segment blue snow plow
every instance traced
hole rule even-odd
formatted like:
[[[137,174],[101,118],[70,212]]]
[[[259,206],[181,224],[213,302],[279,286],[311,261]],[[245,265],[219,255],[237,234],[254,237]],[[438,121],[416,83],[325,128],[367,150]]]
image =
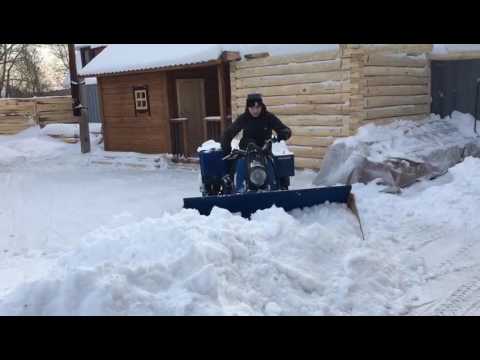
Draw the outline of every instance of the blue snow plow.
[[[198,210],[201,215],[209,215],[213,207],[223,208],[233,213],[240,213],[243,217],[248,218],[257,211],[276,206],[288,211],[315,206],[328,202],[333,203],[345,203],[360,221],[350,185],[292,190],[288,190],[290,183],[290,177],[295,176],[294,155],[274,155],[272,151],[272,143],[277,140],[273,139],[266,142],[265,147],[260,147],[253,143],[248,144],[247,149],[243,150],[236,149],[226,156],[222,150],[199,151],[199,157],[202,182],[201,187],[202,197],[184,198],[184,208]],[[236,167],[236,179],[231,179],[228,173],[228,161],[235,161]]]

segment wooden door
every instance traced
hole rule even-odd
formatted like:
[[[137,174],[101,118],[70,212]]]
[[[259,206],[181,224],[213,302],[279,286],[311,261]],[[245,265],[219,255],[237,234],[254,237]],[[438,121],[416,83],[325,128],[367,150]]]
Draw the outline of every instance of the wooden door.
[[[196,156],[196,150],[204,141],[204,118],[206,117],[206,113],[204,83],[204,79],[177,79],[176,83],[178,111],[178,116],[188,118],[187,125],[187,132],[188,156]]]

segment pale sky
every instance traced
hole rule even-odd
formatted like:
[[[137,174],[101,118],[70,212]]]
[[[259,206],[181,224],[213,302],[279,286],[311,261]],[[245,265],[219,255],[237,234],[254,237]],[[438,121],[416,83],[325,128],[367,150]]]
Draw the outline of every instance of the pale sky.
[[[56,68],[60,61],[52,54],[51,49],[47,46],[43,45],[38,48],[42,57],[43,63],[43,69],[48,80],[51,81],[54,86],[54,89],[58,89],[63,88],[63,84],[64,74],[59,74],[56,72]]]

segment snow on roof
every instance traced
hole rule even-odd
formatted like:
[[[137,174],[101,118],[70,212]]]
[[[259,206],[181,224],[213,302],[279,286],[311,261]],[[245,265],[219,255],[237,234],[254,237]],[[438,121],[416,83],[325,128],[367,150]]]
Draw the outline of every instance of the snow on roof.
[[[240,52],[241,55],[263,52],[268,52],[271,56],[322,51],[337,50],[338,44],[111,44],[80,71],[78,75],[85,76],[90,76],[102,74],[143,70],[152,69],[170,66],[187,65],[206,62],[218,59],[223,51],[231,51]]]
[[[295,54],[315,52],[334,51],[339,49],[339,44],[223,44],[224,49],[227,51],[238,51],[243,56],[247,54],[267,52],[272,56],[290,55]]]
[[[79,49],[87,47],[96,48],[106,46],[109,44],[75,44],[75,49]]]
[[[435,54],[443,54],[459,52],[465,52],[480,51],[480,44],[433,44],[433,49],[432,53]]]

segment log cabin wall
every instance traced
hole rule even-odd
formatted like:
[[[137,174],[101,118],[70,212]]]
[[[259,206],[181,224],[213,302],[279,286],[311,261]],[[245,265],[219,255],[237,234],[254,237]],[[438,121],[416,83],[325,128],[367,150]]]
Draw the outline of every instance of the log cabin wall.
[[[262,94],[267,108],[292,129],[293,135],[289,142],[289,147],[294,152],[296,167],[319,169],[321,161],[329,145],[333,143],[336,137],[347,136],[350,119],[349,110],[349,72],[345,69],[338,51],[316,53],[288,56],[270,56],[256,59],[239,61],[230,64],[231,98],[232,115],[233,119],[244,111],[247,94],[257,92]]]
[[[323,52],[289,56],[270,56],[231,63],[230,68],[232,114],[234,118],[244,111],[246,95],[253,92],[261,93],[268,108],[292,129],[293,135],[288,144],[295,155],[297,167],[302,168],[318,169],[329,147],[336,138],[354,135],[359,127],[369,122],[386,123],[398,119],[421,119],[430,113],[430,66],[425,54],[432,51],[432,44],[398,44],[392,45],[346,44],[340,45],[338,51]]]
[[[426,55],[432,50],[432,44],[402,44],[381,46],[364,44],[365,45],[347,45],[342,48],[342,57],[345,61],[349,60],[351,64],[350,78],[351,88],[351,125],[350,129],[352,136],[359,127],[371,122],[385,124],[399,119],[410,120],[417,120],[425,118],[430,112],[431,104],[431,84],[430,63]]]

